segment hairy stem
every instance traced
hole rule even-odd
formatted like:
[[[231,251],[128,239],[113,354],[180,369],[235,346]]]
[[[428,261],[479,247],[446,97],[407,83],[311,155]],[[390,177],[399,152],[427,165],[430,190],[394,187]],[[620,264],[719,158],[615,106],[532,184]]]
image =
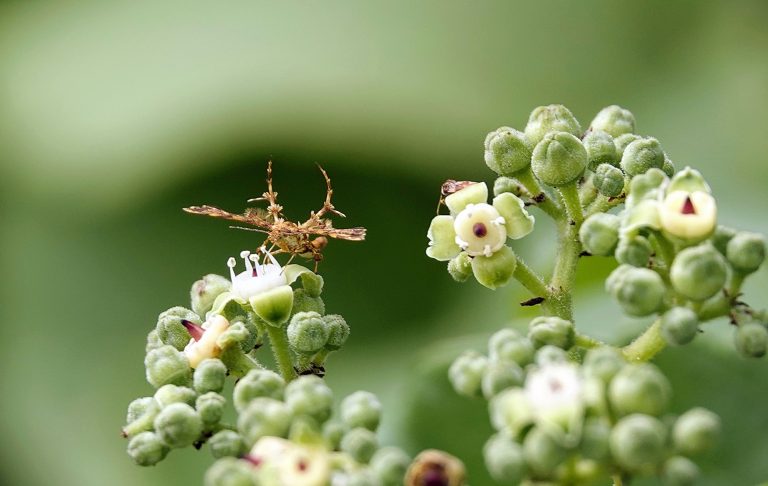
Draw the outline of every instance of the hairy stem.
[[[280,372],[282,376],[286,381],[290,381],[296,378],[296,373],[293,367],[293,362],[284,328],[280,328],[272,326],[266,326],[269,337],[272,350]]]
[[[572,225],[564,222],[558,227],[559,239],[559,245],[557,259],[550,285],[551,299],[545,303],[544,310],[564,319],[572,320],[573,316],[572,301],[572,290],[575,280],[576,268],[581,250],[581,246],[578,236],[579,223]]]
[[[532,196],[537,202],[537,206],[553,219],[557,221],[563,219],[564,215],[560,207],[546,194],[532,174],[530,168],[523,171],[515,176],[518,180]]]
[[[643,362],[648,361],[660,352],[666,347],[666,342],[661,334],[661,319],[657,319],[650,327],[631,343],[623,348],[622,352],[625,358],[631,362]]]
[[[575,345],[585,349],[593,349],[605,346],[607,346],[607,344],[601,341],[591,337],[584,334],[577,333],[575,337]]]
[[[546,299],[550,296],[550,291],[543,279],[525,263],[522,259],[518,257],[517,264],[514,271],[513,276],[518,281],[535,296]]]
[[[571,183],[559,188],[559,191],[566,208],[570,220],[578,226],[583,222],[584,216],[579,195],[578,189],[575,183]]]
[[[597,213],[606,212],[610,209],[621,204],[624,200],[622,196],[611,198],[600,193],[595,200],[589,206],[586,211],[585,217],[588,217]]]

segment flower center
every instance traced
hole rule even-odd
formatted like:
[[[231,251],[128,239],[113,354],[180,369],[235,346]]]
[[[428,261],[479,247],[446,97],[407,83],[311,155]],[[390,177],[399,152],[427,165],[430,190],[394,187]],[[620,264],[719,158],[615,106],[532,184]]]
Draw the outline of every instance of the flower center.
[[[507,239],[506,222],[495,207],[486,203],[468,204],[456,217],[454,221],[455,239],[456,244],[470,256],[484,256],[489,257],[503,246]]]
[[[481,238],[487,235],[487,228],[484,223],[478,222],[473,225],[473,232],[475,236]]]
[[[259,254],[252,254],[248,251],[244,251],[239,255],[243,258],[246,270],[236,275],[234,269],[236,265],[236,261],[233,257],[229,259],[227,265],[229,266],[233,292],[237,294],[244,299],[248,299],[253,296],[280,286],[288,284],[286,278],[281,266],[272,255],[264,250],[264,264],[259,264]]]
[[[691,196],[687,196],[682,208],[682,214],[687,215],[693,215],[697,214],[695,207],[690,197]]]

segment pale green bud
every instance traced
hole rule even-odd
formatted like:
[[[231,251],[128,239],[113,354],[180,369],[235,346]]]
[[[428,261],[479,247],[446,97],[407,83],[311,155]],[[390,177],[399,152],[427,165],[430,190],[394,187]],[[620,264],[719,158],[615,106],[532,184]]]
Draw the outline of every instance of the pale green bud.
[[[531,165],[533,171],[537,178],[546,184],[555,187],[563,186],[577,180],[583,173],[587,164],[587,152],[580,140],[570,133],[556,132],[547,135],[536,146],[534,150]]]
[[[667,342],[672,345],[683,345],[692,341],[698,333],[698,317],[694,311],[685,307],[675,307],[661,315],[661,331],[662,335]]]
[[[700,473],[698,466],[689,459],[681,456],[673,456],[664,463],[662,473],[662,477],[665,485],[670,486],[691,486],[695,485],[699,477]]]
[[[188,385],[191,380],[191,370],[187,358],[173,346],[166,345],[148,352],[145,358],[146,377],[148,382],[157,388],[167,384]]]
[[[333,401],[332,391],[321,378],[313,375],[304,375],[287,384],[285,391],[285,403],[294,416],[305,415],[312,417],[322,424],[330,417]]]
[[[205,486],[257,486],[258,484],[253,467],[245,461],[231,457],[225,457],[216,461],[205,473],[204,482]]]
[[[713,449],[719,437],[721,428],[721,422],[719,417],[714,413],[701,407],[697,407],[686,412],[678,418],[674,425],[672,433],[673,440],[676,450],[687,455],[698,455],[704,453]]]
[[[233,391],[233,400],[235,408],[238,412],[242,412],[254,399],[264,397],[279,400],[283,398],[285,387],[285,381],[279,374],[267,369],[252,369],[242,378],[236,384]]]
[[[590,130],[600,130],[606,132],[612,136],[617,137],[623,134],[632,134],[635,130],[635,117],[630,111],[617,105],[612,105],[601,109],[590,124]]]
[[[538,427],[534,427],[527,434],[523,442],[523,454],[528,467],[535,475],[547,478],[553,477],[555,469],[564,461],[567,456],[567,450],[562,446],[549,435]]]
[[[493,334],[489,340],[488,346],[490,360],[514,363],[522,367],[532,363],[535,350],[532,343],[527,337],[521,336],[518,332],[511,329],[503,329]]]
[[[341,451],[347,453],[355,460],[362,463],[368,463],[371,459],[379,446],[378,439],[375,433],[363,427],[358,427],[350,430],[342,437],[340,447]]]
[[[675,290],[687,298],[697,301],[703,301],[713,296],[723,289],[727,276],[727,265],[725,259],[711,245],[703,244],[697,246],[684,249],[676,256],[670,271],[670,280]]]
[[[726,254],[727,259],[733,269],[742,274],[749,274],[755,272],[762,264],[765,259],[766,253],[766,245],[764,237],[759,234],[748,232],[738,232],[730,241],[727,245]]]
[[[292,415],[287,405],[272,398],[260,397],[252,400],[245,409],[241,411],[238,418],[237,427],[247,446],[250,447],[261,438],[266,436],[283,437],[287,434],[291,423]]]
[[[202,322],[199,316],[192,311],[183,307],[178,306],[169,309],[161,313],[158,317],[156,328],[158,338],[166,345],[170,345],[180,351],[184,349],[190,341],[191,337],[185,326],[182,323],[183,319],[189,321],[199,326]]]
[[[552,132],[566,132],[575,136],[581,136],[582,131],[579,123],[571,112],[565,106],[554,104],[553,105],[541,106],[534,109],[530,115],[529,120],[525,128],[525,135],[532,146],[536,145],[548,134]]]
[[[618,244],[615,250],[615,258],[620,263],[642,268],[647,266],[653,252],[653,248],[646,237],[639,235],[628,235],[619,239]]]
[[[328,330],[328,338],[324,348],[333,351],[340,349],[346,341],[350,333],[350,329],[344,318],[341,315],[334,314],[324,316],[323,319]]]
[[[142,466],[151,466],[156,464],[165,458],[169,451],[169,448],[160,439],[156,433],[148,431],[139,434],[132,438],[128,443],[127,452],[136,464]]]
[[[149,408],[156,404],[153,397],[142,397],[134,400],[130,403],[127,410],[126,419],[126,424],[129,424],[137,419],[146,413]]]
[[[644,173],[652,168],[661,169],[664,165],[664,152],[659,143],[655,138],[644,138],[631,142],[624,150],[621,159],[621,167],[630,177]]]
[[[461,283],[466,281],[472,274],[472,260],[466,252],[461,252],[460,254],[450,260],[447,265],[448,272],[454,280]]]
[[[544,366],[557,363],[564,363],[568,361],[568,352],[562,348],[552,345],[545,345],[537,350],[535,357],[535,363],[539,366]]]
[[[494,182],[493,192],[494,196],[497,196],[504,193],[510,193],[518,197],[522,197],[528,193],[515,178],[505,177],[502,176],[497,178]]]
[[[381,482],[381,486],[402,486],[406,471],[411,461],[408,455],[403,451],[396,447],[382,447],[376,451],[370,461],[370,468]]]
[[[655,365],[647,363],[628,364],[618,372],[609,385],[608,397],[616,413],[620,415],[626,415],[637,413],[658,416],[665,412],[671,396],[671,386],[666,378]]]
[[[575,330],[572,322],[553,316],[541,316],[534,319],[530,322],[528,336],[535,348],[539,348],[545,345],[552,345],[564,349],[568,349],[573,346],[575,338]]]
[[[596,168],[592,179],[592,183],[599,193],[607,197],[616,197],[623,194],[626,182],[624,174],[621,169],[608,164],[601,164]]]
[[[658,419],[647,415],[635,414],[623,418],[617,423],[611,433],[610,440],[610,445],[612,456],[618,465],[631,472],[641,472],[647,470],[653,470],[662,460],[665,452],[666,428]]]
[[[502,246],[499,250],[489,256],[480,255],[472,258],[472,267],[473,273],[477,281],[482,285],[492,290],[505,285],[509,282],[513,274],[517,264],[517,258],[513,251],[507,246]]]
[[[614,377],[627,363],[619,351],[611,347],[599,347],[588,352],[585,357],[583,363],[583,371],[586,376],[597,378],[608,384]]]
[[[763,324],[755,322],[749,322],[744,324],[739,325],[734,334],[736,348],[744,357],[758,358],[764,356],[768,348],[768,331]]]
[[[520,131],[507,127],[502,127],[489,134],[486,138],[484,158],[487,166],[493,171],[502,176],[511,176],[525,169],[530,165],[531,155],[531,149],[525,135]]]
[[[343,436],[346,431],[346,427],[342,423],[335,420],[329,420],[322,426],[322,436],[330,450],[338,450]]]
[[[312,355],[322,349],[326,344],[328,337],[328,330],[320,314],[316,312],[301,312],[293,316],[288,326],[287,331],[288,341],[291,349],[300,354],[307,355]]]
[[[687,167],[671,177],[671,178],[666,190],[668,192],[682,191],[687,193],[700,192],[710,193],[711,189],[700,172],[689,167]]]
[[[145,348],[145,352],[147,353],[152,350],[163,346],[164,344],[160,338],[156,329],[154,329],[148,333]]]
[[[199,396],[195,403],[195,407],[205,426],[210,426],[218,423],[222,418],[226,401],[224,397],[215,392],[209,392]]]
[[[530,424],[533,419],[533,411],[525,393],[521,388],[510,388],[497,395],[490,400],[489,407],[491,422],[492,426],[498,431],[509,430],[512,434],[516,434],[525,427]]]
[[[490,360],[482,377],[481,388],[484,397],[488,400],[495,396],[502,391],[509,388],[523,385],[524,375],[522,368],[514,362],[508,361],[500,361]]]
[[[288,435],[288,438],[292,443],[314,447],[324,446],[324,440],[322,434],[322,426],[314,419],[307,416],[300,416],[294,418],[290,427]]]
[[[161,411],[154,420],[154,429],[162,441],[171,448],[180,448],[189,446],[199,439],[203,428],[203,424],[201,418],[191,406],[185,403],[172,403],[165,407]]]
[[[340,411],[342,421],[350,428],[361,427],[374,431],[377,429],[381,418],[382,410],[382,405],[376,396],[370,392],[362,391],[357,391],[345,397],[341,404]]]
[[[154,398],[161,408],[164,408],[173,403],[185,403],[189,405],[194,405],[197,394],[193,389],[186,387],[170,384],[160,387],[155,393]]]
[[[644,138],[638,135],[631,133],[626,133],[614,137],[614,141],[616,148],[617,156],[621,159],[626,148],[629,144],[637,140],[641,140]]]
[[[579,448],[584,457],[599,461],[603,461],[610,455],[609,447],[609,443],[611,431],[611,426],[607,419],[600,417],[591,417],[586,419],[583,428],[581,441]]]
[[[603,131],[589,131],[583,139],[583,144],[587,152],[588,158],[588,170],[595,171],[600,164],[608,164],[612,166],[617,166],[619,161],[613,138],[607,133]]]
[[[488,364],[488,359],[484,356],[474,351],[465,351],[452,363],[448,371],[448,377],[454,389],[458,394],[469,397],[475,397],[481,395],[481,387],[482,379]]]
[[[727,251],[727,246],[731,239],[735,236],[737,232],[735,229],[727,227],[718,224],[712,236],[711,241],[713,245],[721,254],[725,256]]]
[[[190,291],[191,305],[193,311],[200,316],[204,316],[212,309],[213,303],[218,296],[225,292],[230,290],[231,286],[230,280],[222,276],[214,274],[209,274],[204,276],[193,284]]]
[[[614,214],[604,213],[597,213],[586,219],[579,230],[579,237],[585,250],[593,255],[600,256],[605,256],[612,255],[618,242],[618,238],[620,222],[620,218]]]
[[[674,164],[668,157],[666,153],[664,163],[662,170],[667,176],[671,178],[675,175],[676,169]]]
[[[292,311],[292,316],[302,312],[314,312],[321,315],[325,315],[325,304],[321,297],[313,297],[304,289],[296,289],[293,291],[294,295],[294,299]]]
[[[634,176],[629,183],[629,190],[626,204],[627,208],[634,208],[642,201],[650,199],[656,202],[659,198],[661,187],[668,179],[664,172],[658,169],[649,169],[646,173]]]
[[[508,436],[501,434],[494,434],[486,443],[483,449],[483,454],[485,461],[486,468],[494,480],[501,483],[510,484],[517,484],[524,478],[526,471],[526,465],[522,447]]]
[[[207,441],[211,452],[214,458],[231,457],[240,457],[245,451],[245,445],[241,436],[233,430],[223,429],[211,436]]]
[[[606,282],[607,290],[612,293],[627,315],[642,317],[654,313],[662,306],[666,292],[666,288],[662,279],[656,272],[646,268],[639,268],[626,265],[622,265],[614,271]]]
[[[223,389],[225,382],[227,373],[227,369],[223,362],[216,358],[210,358],[202,361],[194,371],[193,376],[193,385],[195,390],[199,393],[205,393],[210,391],[219,392]]]
[[[161,407],[153,397],[146,397],[132,401],[128,408],[126,424],[122,431],[123,437],[131,437],[143,432],[152,430],[155,418],[160,411]]]
[[[303,289],[309,297],[319,297],[322,292],[324,284],[324,280],[322,276],[313,272],[306,271],[300,274]]]

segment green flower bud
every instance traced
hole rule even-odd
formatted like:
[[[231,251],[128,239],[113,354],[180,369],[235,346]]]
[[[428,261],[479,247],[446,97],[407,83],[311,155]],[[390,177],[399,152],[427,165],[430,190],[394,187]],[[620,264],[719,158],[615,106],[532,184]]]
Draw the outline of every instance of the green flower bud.
[[[146,377],[148,382],[155,387],[158,388],[166,384],[188,385],[191,380],[191,370],[187,358],[175,348],[169,345],[166,345],[148,352],[145,358]]]
[[[765,259],[766,253],[766,245],[764,237],[759,234],[747,232],[738,232],[730,241],[727,246],[726,253],[726,257],[734,270],[744,275],[755,272],[762,264]]]
[[[764,356],[768,348],[768,331],[763,324],[755,322],[751,322],[740,325],[735,332],[735,347],[744,357],[758,358]]]
[[[720,225],[718,225],[715,230],[712,236],[711,241],[713,245],[721,254],[725,256],[727,251],[727,246],[730,241],[736,234],[736,230],[731,228]]]
[[[614,271],[606,282],[607,290],[612,293],[627,315],[642,317],[654,313],[662,306],[666,292],[666,288],[662,279],[656,272],[646,268],[637,268],[626,265],[622,265]]]
[[[523,454],[528,467],[535,475],[547,478],[553,477],[555,469],[564,461],[567,456],[567,450],[562,446],[548,434],[539,428],[535,427],[527,433],[523,443]]]
[[[517,332],[511,329],[503,329],[493,334],[489,340],[488,346],[490,360],[515,363],[521,367],[525,366],[533,361],[534,351],[533,343],[526,337],[522,336]]]
[[[533,171],[537,178],[546,184],[555,187],[563,186],[577,180],[583,173],[587,164],[587,152],[580,140],[571,134],[562,132],[557,132],[546,135],[536,146],[533,153],[531,165]]]
[[[711,193],[711,189],[700,172],[689,167],[687,167],[672,177],[669,184],[666,189],[667,192],[683,191],[684,192],[691,193],[699,191],[707,193]]]
[[[483,454],[485,461],[486,468],[494,480],[501,483],[510,484],[518,484],[524,478],[526,471],[526,466],[522,447],[511,439],[511,438],[501,434],[495,434],[486,443],[483,449]]]
[[[531,149],[525,136],[522,132],[506,127],[502,127],[486,136],[484,159],[487,165],[491,170],[502,176],[512,176],[529,166],[531,158]]]
[[[671,386],[666,378],[655,365],[647,363],[628,364],[618,372],[609,385],[608,397],[616,413],[620,415],[626,415],[637,413],[658,416],[665,412],[671,395]]]
[[[638,205],[642,201],[651,200],[655,203],[658,201],[661,187],[668,179],[662,170],[656,169],[650,169],[645,173],[632,177],[629,183],[629,189],[626,204],[627,208],[633,208]]]
[[[624,192],[625,184],[626,183],[624,174],[621,169],[608,164],[602,164],[596,167],[592,180],[592,183],[599,193],[607,197],[616,197],[620,195]]]
[[[230,280],[222,276],[214,274],[209,274],[204,276],[193,284],[190,291],[191,305],[194,312],[200,316],[205,316],[212,308],[214,300],[221,294],[230,290],[231,286]]]
[[[342,438],[340,446],[341,451],[347,453],[355,460],[361,463],[368,463],[371,459],[379,446],[378,440],[376,434],[370,430],[362,427],[350,429]]]
[[[156,329],[154,329],[148,333],[146,342],[145,351],[147,353],[152,350],[156,349],[163,346],[164,344],[160,338]]]
[[[380,482],[374,473],[369,469],[358,469],[356,470],[352,470],[344,474],[339,481],[345,486],[380,486]]]
[[[477,204],[486,203],[488,199],[488,189],[486,183],[473,183],[445,197],[444,202],[449,209],[452,215],[456,215],[463,210],[470,204]]]
[[[411,461],[408,455],[403,451],[396,447],[382,447],[376,451],[370,461],[370,466],[372,470],[381,482],[381,486],[402,486],[407,469]]]
[[[665,453],[666,429],[660,421],[647,415],[635,414],[623,418],[617,423],[611,433],[610,440],[610,445],[612,456],[618,465],[631,472],[641,472],[645,470],[653,470],[661,461]]]
[[[466,470],[464,464],[457,458],[440,450],[428,449],[420,453],[413,461],[407,470],[404,486],[423,486],[429,484],[435,484],[447,486],[462,486],[465,484]]]
[[[227,369],[223,362],[216,358],[210,358],[202,361],[194,371],[193,376],[193,385],[195,390],[199,393],[205,393],[210,391],[221,392],[224,386],[227,373]]]
[[[307,416],[299,416],[294,419],[289,430],[288,438],[292,443],[314,447],[320,447],[324,446],[324,439],[322,435],[322,429],[320,424],[312,418]]]
[[[465,282],[472,274],[472,260],[467,253],[462,252],[448,262],[447,267],[448,272],[454,280],[460,283]]]
[[[207,426],[215,425],[220,421],[223,415],[226,399],[216,392],[208,392],[198,397],[195,403],[195,408],[203,422]]]
[[[341,349],[350,334],[350,330],[349,326],[341,315],[334,314],[324,316],[323,319],[328,330],[328,337],[325,348],[331,351]]]
[[[287,434],[290,426],[292,417],[291,412],[287,405],[272,398],[260,397],[251,400],[247,407],[241,411],[238,418],[237,427],[247,446],[251,446],[261,438],[266,436],[283,437]]]
[[[491,399],[489,405],[490,415],[492,426],[498,431],[502,431],[506,430],[515,435],[532,422],[533,418],[533,411],[524,391],[520,388],[511,388],[502,392]]]
[[[670,271],[670,280],[675,290],[689,299],[697,301],[703,301],[717,294],[724,286],[727,276],[727,266],[724,258],[711,245],[703,244],[698,246],[686,248],[676,255]]]
[[[575,338],[575,330],[572,322],[553,316],[541,316],[534,319],[530,322],[528,336],[536,349],[548,344],[564,349],[568,349],[573,346]]]
[[[504,193],[510,193],[518,197],[522,197],[528,193],[515,178],[505,177],[502,176],[497,178],[494,182],[493,193],[495,197]]]
[[[322,292],[324,284],[324,280],[322,276],[313,272],[307,271],[300,274],[303,289],[309,297],[313,297],[316,298],[320,296]]]
[[[674,425],[672,432],[673,440],[676,450],[687,455],[698,455],[709,451],[714,448],[720,434],[721,425],[720,418],[714,413],[703,408],[697,407],[686,412],[678,418]]]
[[[488,364],[488,359],[484,356],[474,351],[464,351],[451,365],[448,372],[449,380],[457,393],[464,396],[471,397],[479,396],[481,392],[481,383]]]
[[[514,362],[490,360],[482,377],[481,388],[484,397],[489,400],[502,391],[509,388],[523,385],[523,369]]]
[[[154,401],[154,397],[144,397],[133,400],[129,405],[127,411],[126,420],[126,424],[129,424],[137,419],[146,413],[149,408],[156,404]]]
[[[612,105],[602,109],[595,117],[590,124],[590,130],[601,130],[615,137],[625,134],[630,134],[635,132],[635,117],[630,111],[616,105]]]
[[[154,428],[160,439],[170,448],[180,448],[192,445],[201,436],[203,425],[201,418],[192,407],[185,403],[172,403],[165,407],[161,411],[154,420]]]
[[[674,307],[662,315],[661,320],[661,334],[668,343],[672,345],[683,345],[692,341],[698,333],[698,318],[695,312],[689,308],[681,307]]]
[[[123,437],[131,437],[143,432],[152,430],[155,418],[160,411],[161,407],[153,397],[146,397],[132,401],[128,408],[126,424],[122,431]]]
[[[342,401],[340,411],[342,420],[349,428],[362,427],[374,431],[377,429],[381,418],[382,408],[381,403],[375,395],[369,392],[363,391],[358,391],[349,395]]]
[[[616,150],[613,138],[607,133],[603,131],[589,131],[583,139],[583,144],[587,152],[588,158],[588,170],[595,171],[600,164],[608,164],[612,166],[617,166],[619,161]]]
[[[665,157],[664,164],[662,170],[667,176],[671,178],[675,175],[676,169],[674,163],[670,160],[666,154],[665,153]]]
[[[294,295],[294,299],[292,311],[292,315],[302,312],[314,312],[321,315],[325,315],[325,305],[322,299],[323,298],[310,296],[306,290],[302,289],[296,289],[293,291]]]
[[[190,310],[183,307],[178,306],[169,309],[161,313],[158,317],[156,328],[158,338],[166,345],[170,345],[180,351],[184,349],[190,341],[191,337],[187,329],[181,322],[185,320],[189,321],[199,326],[202,322],[197,314]]]
[[[300,354],[307,355],[312,355],[322,349],[326,344],[328,337],[328,330],[320,314],[313,312],[301,312],[294,315],[289,324],[287,330],[288,341],[291,349]]]
[[[624,150],[621,159],[621,166],[628,175],[631,176],[642,174],[652,168],[661,169],[664,165],[664,153],[658,141],[654,138],[644,138],[631,142]]]
[[[616,148],[617,156],[621,159],[626,148],[629,144],[637,140],[642,140],[644,137],[631,133],[626,133],[618,136],[614,136],[614,141]]]
[[[628,235],[619,239],[615,252],[615,258],[620,263],[642,268],[647,267],[649,261],[653,253],[653,249],[650,243],[646,237],[638,235]]]
[[[164,408],[173,403],[185,403],[189,405],[194,405],[197,394],[193,389],[186,387],[170,384],[160,387],[155,393],[154,398],[161,408]]]
[[[245,445],[243,439],[237,432],[227,429],[223,429],[216,433],[208,439],[210,450],[214,458],[231,457],[240,457],[245,451]]]
[[[517,258],[513,251],[508,246],[502,246],[499,250],[489,256],[480,255],[476,256],[472,259],[472,267],[473,273],[477,281],[482,285],[493,290],[507,284],[511,278],[517,265]]]
[[[564,363],[569,360],[567,351],[559,347],[552,345],[544,345],[536,352],[535,359],[535,363],[539,366],[545,366],[549,364]]]
[[[334,420],[330,420],[323,425],[322,430],[322,435],[327,445],[330,450],[338,450],[343,436],[346,431],[346,427],[341,423]]]
[[[252,369],[242,378],[236,384],[233,391],[233,401],[236,410],[241,413],[254,399],[264,397],[279,400],[283,398],[285,387],[285,381],[279,374],[267,369]]]
[[[252,296],[248,299],[250,304],[257,316],[271,326],[280,327],[286,323],[290,317],[293,305],[293,291],[291,287],[287,285],[282,285]]]
[[[322,424],[330,417],[333,401],[332,391],[321,378],[313,375],[305,375],[298,378],[287,385],[285,391],[285,402],[289,409],[295,416],[302,415],[306,415],[312,417]]]
[[[599,461],[603,461],[609,457],[609,443],[611,431],[610,423],[604,418],[593,417],[586,419],[583,428],[581,442],[579,448],[584,457]]]
[[[662,476],[665,485],[674,486],[691,486],[695,485],[700,474],[698,466],[689,459],[679,456],[673,456],[665,462],[663,467]]]
[[[260,483],[257,483],[254,470],[247,462],[233,457],[225,457],[216,461],[205,473],[204,482],[205,486],[255,486]]]
[[[139,434],[132,438],[128,443],[127,452],[136,464],[142,466],[151,466],[156,464],[165,458],[169,451],[169,449],[154,432],[147,431]]]
[[[579,230],[579,237],[585,250],[593,255],[602,256],[612,255],[618,242],[618,234],[620,223],[619,217],[613,214],[605,213],[597,213],[586,219]]]
[[[554,104],[553,105],[541,106],[534,109],[530,115],[529,120],[525,128],[525,135],[532,146],[536,145],[548,134],[555,132],[566,132],[575,136],[581,136],[582,132],[579,123],[571,112],[565,106]]]
[[[585,357],[583,363],[583,371],[585,376],[597,378],[608,384],[620,370],[626,365],[626,361],[618,350],[610,347],[599,347],[588,352]]]

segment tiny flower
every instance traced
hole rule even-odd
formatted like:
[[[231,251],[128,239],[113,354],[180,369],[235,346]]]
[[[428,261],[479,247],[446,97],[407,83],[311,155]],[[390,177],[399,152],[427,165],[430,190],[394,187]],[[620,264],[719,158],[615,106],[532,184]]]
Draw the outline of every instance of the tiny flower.
[[[190,367],[195,368],[205,359],[216,358],[221,354],[221,350],[217,344],[217,339],[229,326],[229,321],[220,315],[212,315],[210,319],[205,322],[202,327],[186,320],[182,322],[189,332],[192,337],[183,352],[189,361]]]
[[[454,221],[454,229],[456,233],[455,243],[470,256],[477,256],[482,255],[489,257],[503,246],[507,237],[505,226],[506,222],[497,209],[486,203],[468,205],[456,217]]]
[[[319,486],[327,484],[330,478],[331,470],[328,455],[321,451],[298,445],[282,438],[267,436],[258,440],[249,453],[245,457],[259,473],[260,484],[273,485],[296,485]]]
[[[583,391],[582,380],[576,366],[568,363],[552,363],[541,367],[529,373],[524,388],[525,395],[534,415],[534,420],[538,425],[543,427],[552,426],[570,428],[579,418],[583,411]]]
[[[660,223],[663,230],[672,236],[686,240],[699,241],[706,238],[714,232],[716,224],[717,212],[715,199],[711,196],[709,188],[699,173],[692,169],[686,168],[674,176],[667,187],[659,208]]]
[[[245,271],[235,275],[236,260],[232,257],[228,258],[227,265],[229,267],[232,285],[232,291],[245,300],[259,294],[287,284],[287,280],[282,268],[274,257],[269,252],[265,252],[265,260],[265,264],[259,264],[258,254],[252,254],[247,250],[240,253],[240,257],[243,258],[245,265]],[[266,262],[269,258],[269,263]]]

